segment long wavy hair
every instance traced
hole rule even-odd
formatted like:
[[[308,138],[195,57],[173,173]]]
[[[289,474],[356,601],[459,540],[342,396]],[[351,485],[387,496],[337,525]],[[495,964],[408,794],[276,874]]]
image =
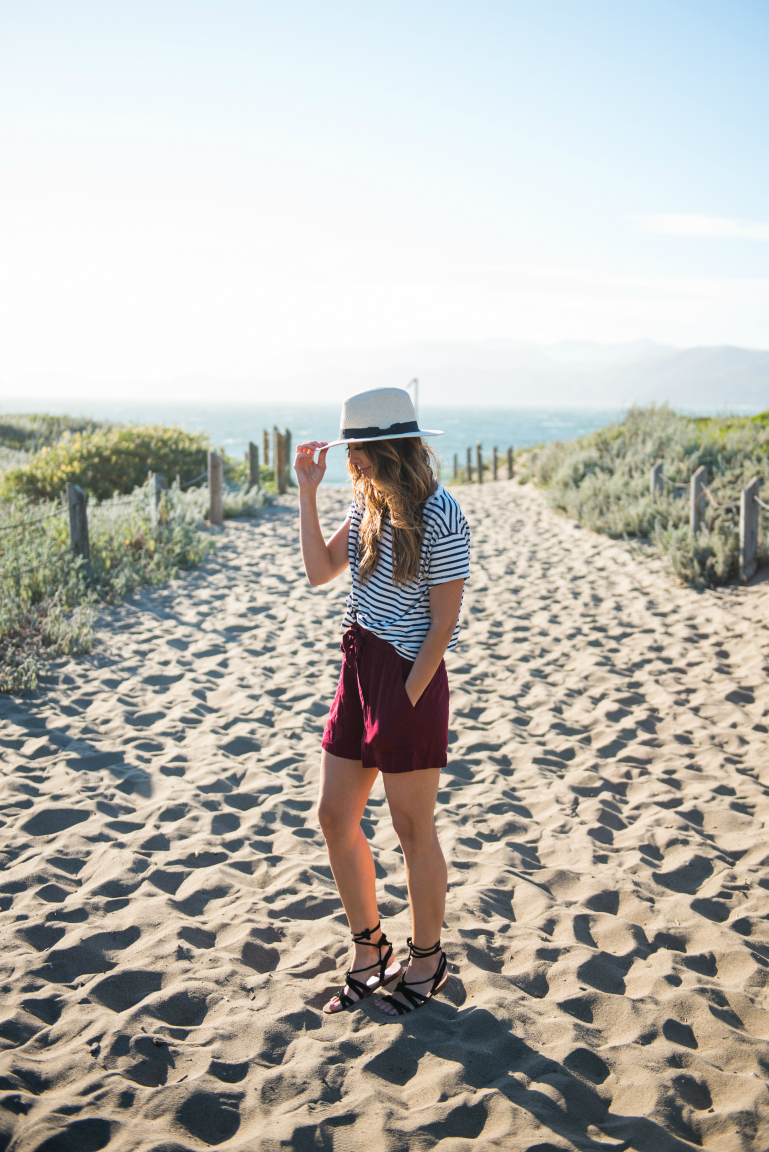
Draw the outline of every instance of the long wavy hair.
[[[365,442],[365,451],[371,462],[371,476],[366,478],[348,458],[348,470],[352,476],[355,502],[364,509],[358,544],[359,574],[362,582],[367,582],[373,574],[379,561],[384,522],[389,517],[392,534],[393,560],[393,581],[397,586],[415,582],[419,577],[422,545],[425,528],[423,517],[424,504],[437,487],[433,465],[435,455],[420,437]]]

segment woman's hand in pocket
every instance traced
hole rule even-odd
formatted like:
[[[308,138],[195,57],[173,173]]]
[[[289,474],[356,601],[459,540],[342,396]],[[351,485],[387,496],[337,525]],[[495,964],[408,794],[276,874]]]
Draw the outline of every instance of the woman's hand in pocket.
[[[406,694],[413,708],[416,707],[422,694],[421,692],[415,693],[414,689],[410,684],[411,677],[408,677],[404,685]]]

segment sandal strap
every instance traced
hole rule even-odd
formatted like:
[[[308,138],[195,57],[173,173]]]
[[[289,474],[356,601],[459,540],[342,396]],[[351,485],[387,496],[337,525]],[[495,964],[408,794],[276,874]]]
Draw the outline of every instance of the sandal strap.
[[[336,994],[342,1005],[345,1009],[359,1002],[370,994],[371,990],[366,986],[352,976],[351,972],[346,973],[345,985],[355,992],[358,998],[354,1000],[345,993],[343,988]]]
[[[430,998],[406,986],[406,982],[402,980],[395,987],[395,992],[399,992],[410,1002],[411,1008],[395,999],[391,994],[381,998],[383,1001],[394,1007],[399,1015],[403,1015],[409,1013],[419,1007]]]
[[[441,952],[441,957],[435,972],[432,977],[430,977],[415,981],[408,981],[403,977],[395,990],[401,989],[405,995],[409,995],[406,988],[419,984],[425,984],[432,979],[432,987],[426,998],[422,993],[413,993],[413,995],[420,996],[424,999],[426,999],[433,994],[437,985],[445,974],[447,966],[447,960],[445,952]]]
[[[371,941],[371,936],[381,929],[381,921],[373,928],[368,928],[358,933],[352,933],[354,943],[367,945],[378,949],[378,960],[360,968],[351,970],[353,973],[365,971],[374,967],[379,967],[380,984],[384,983],[387,965],[393,954],[393,948],[383,931],[377,942]],[[388,949],[383,957],[382,948]]]
[[[357,969],[349,970],[353,973],[362,972],[374,967],[380,967],[380,978],[383,978],[383,974],[389,961],[393,954],[393,950],[392,946],[383,935],[377,946],[377,947],[383,944],[387,944],[387,951],[383,958],[380,947],[379,959],[370,964]]]
[[[370,944],[375,947],[378,946],[371,941],[371,936],[379,930],[381,926],[381,920],[374,928],[368,929],[368,928],[358,933],[352,933],[352,937],[355,943],[364,944]]]
[[[352,933],[353,939],[356,944],[366,944],[377,949],[378,953],[378,958],[370,964],[357,969],[351,969],[346,973],[345,984],[358,998],[354,999],[345,992],[343,987],[335,995],[340,1003],[341,1009],[349,1008],[359,1003],[384,984],[387,966],[393,955],[393,948],[383,932],[375,943],[369,938],[380,929],[382,924],[378,923],[375,928],[366,929],[359,933]],[[379,984],[373,988],[354,978],[355,974],[367,971],[373,968],[379,970]],[[386,951],[383,956],[384,947]]]
[[[435,993],[447,970],[447,960],[445,952],[441,951],[440,960],[433,976],[427,979],[411,982],[402,977],[394,991],[401,994],[408,1002],[410,1007],[390,995],[382,997],[382,1001],[395,1008],[399,1016],[406,1014],[426,1003]],[[427,994],[417,991],[415,986],[419,984],[425,984],[431,980],[432,986]],[[435,954],[432,949],[429,954]]]
[[[441,951],[441,943],[440,938],[435,945],[429,948],[421,948],[413,944],[412,938],[407,938],[407,944],[409,949],[410,955],[420,959],[429,957],[436,954]]]

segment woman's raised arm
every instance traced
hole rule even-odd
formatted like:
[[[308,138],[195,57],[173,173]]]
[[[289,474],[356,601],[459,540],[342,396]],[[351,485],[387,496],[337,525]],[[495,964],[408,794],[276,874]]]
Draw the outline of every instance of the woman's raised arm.
[[[306,574],[311,585],[316,586],[329,582],[342,572],[349,564],[347,551],[350,522],[347,518],[326,544],[319,523],[316,498],[318,487],[326,470],[326,453],[325,442],[313,441],[298,445],[294,464],[299,490],[301,547]],[[314,458],[316,450],[318,454],[317,463]]]

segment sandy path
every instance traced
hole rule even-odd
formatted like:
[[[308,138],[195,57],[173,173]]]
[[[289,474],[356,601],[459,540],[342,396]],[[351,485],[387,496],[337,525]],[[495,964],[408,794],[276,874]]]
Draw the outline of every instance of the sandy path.
[[[2,777],[0,1148],[21,1152],[181,1152],[214,1146],[247,1152],[287,1149],[481,1151],[627,1148],[663,1152],[699,1146],[725,1152],[769,1147],[769,1016],[766,1011],[769,937],[767,594],[762,588],[698,596],[633,558],[631,549],[577,529],[548,512],[536,491],[504,483],[458,491],[473,531],[473,577],[466,596],[461,647],[449,660],[454,700],[450,760],[440,797],[439,826],[451,865],[446,944],[455,974],[442,998],[403,1022],[384,1023],[372,1007],[328,1019],[319,1010],[347,956],[347,932],[313,813],[319,740],[338,671],[338,628],[347,582],[311,591],[298,571],[296,508],[289,497],[254,523],[228,525],[214,561],[168,588],[149,591],[104,616],[99,650],[89,660],[60,667],[46,695],[26,702],[0,698]],[[389,934],[402,945],[409,934],[402,859],[377,785],[366,816]],[[322,505],[330,525],[345,514],[345,495],[329,490]]]

